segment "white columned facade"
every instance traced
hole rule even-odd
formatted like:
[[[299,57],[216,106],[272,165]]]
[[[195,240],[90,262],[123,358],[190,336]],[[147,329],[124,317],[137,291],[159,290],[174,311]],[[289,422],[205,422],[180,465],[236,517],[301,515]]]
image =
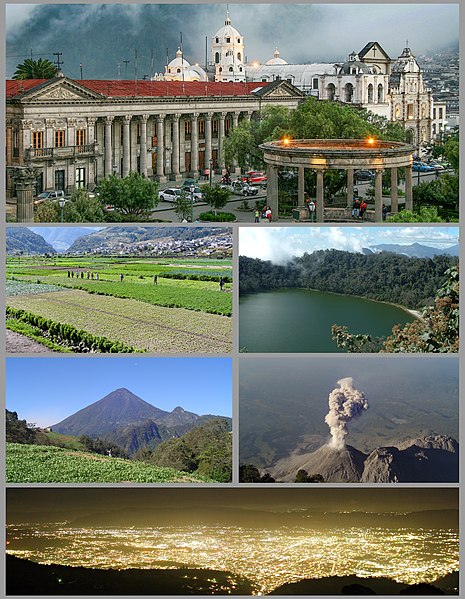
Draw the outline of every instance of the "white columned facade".
[[[125,115],[123,122],[123,156],[122,173],[122,177],[128,176],[130,169],[130,131],[131,115]]]
[[[199,113],[193,113],[191,116],[191,169],[193,173],[194,178],[199,178],[199,148],[198,125],[198,121]]]
[[[105,120],[105,157],[104,172],[106,178],[112,174],[112,125],[114,120],[114,116],[107,116]]]
[[[140,136],[140,172],[143,176],[147,177],[147,123],[149,116],[147,115],[142,115],[140,118],[141,129]]]
[[[160,182],[165,182],[166,178],[164,174],[164,137],[165,125],[164,127],[165,115],[163,114],[158,114],[157,117],[157,177]]]

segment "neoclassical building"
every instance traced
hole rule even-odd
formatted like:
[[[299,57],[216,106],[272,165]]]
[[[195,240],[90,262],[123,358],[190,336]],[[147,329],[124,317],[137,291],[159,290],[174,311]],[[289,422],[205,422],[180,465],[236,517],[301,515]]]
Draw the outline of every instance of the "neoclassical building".
[[[37,192],[47,189],[61,189],[69,191],[76,187],[93,189],[98,180],[113,173],[123,177],[133,170],[163,182],[169,180],[179,181],[186,176],[197,176],[206,168],[225,170],[223,143],[226,135],[243,119],[259,118],[261,111],[269,104],[283,105],[294,110],[305,95],[286,81],[250,83],[239,82],[137,81],[103,80],[73,80],[63,75],[50,80],[6,81],[6,138],[7,198],[14,194],[13,167],[29,164],[38,169]]]

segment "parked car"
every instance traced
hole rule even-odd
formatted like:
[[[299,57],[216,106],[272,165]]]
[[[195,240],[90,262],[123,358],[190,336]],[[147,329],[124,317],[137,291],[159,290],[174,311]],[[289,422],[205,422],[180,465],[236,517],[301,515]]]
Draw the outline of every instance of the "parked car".
[[[33,204],[38,205],[48,200],[58,200],[65,197],[64,191],[60,190],[54,190],[50,191],[45,191],[36,196]]]
[[[434,160],[432,160],[427,164],[430,166],[434,168],[434,170],[445,170],[444,166],[438,162]]]
[[[251,185],[241,180],[237,180],[232,182],[230,186],[227,186],[234,194],[246,196],[252,196],[258,194],[258,188]]]
[[[193,190],[194,196],[194,200],[197,202],[202,201],[203,197],[200,187],[194,185],[194,192]],[[183,186],[182,190],[181,191],[185,193],[190,197],[192,184],[188,186]]]
[[[412,165],[412,168],[413,172],[431,172],[436,170],[434,167],[429,165],[425,163],[424,162],[414,161]]]
[[[183,192],[184,191],[178,188],[170,188],[163,190],[159,191],[159,199],[163,201],[175,203],[178,197],[180,197]]]
[[[266,182],[267,181],[267,177],[265,172],[261,171],[250,171],[241,177],[242,181],[244,181],[250,184]]]
[[[355,180],[358,182],[371,182],[374,178],[375,176],[373,172],[369,170],[359,170],[355,172]]]

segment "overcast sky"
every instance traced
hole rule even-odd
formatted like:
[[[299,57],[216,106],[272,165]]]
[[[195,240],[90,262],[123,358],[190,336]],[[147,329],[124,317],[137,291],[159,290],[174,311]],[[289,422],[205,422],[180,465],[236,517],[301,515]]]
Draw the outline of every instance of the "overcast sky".
[[[306,252],[310,253],[320,249],[334,249],[358,252],[365,248],[380,244],[390,243],[404,245],[415,243],[438,248],[446,248],[458,243],[458,228],[451,227],[345,227],[325,226],[327,227],[242,227],[239,231],[239,254],[255,258],[272,261],[276,263],[284,263],[294,256],[300,256]]]
[[[211,38],[224,23],[225,4],[171,4],[10,4],[6,5],[7,62],[6,75],[11,78],[17,64],[31,55],[54,60],[53,52],[62,52],[63,70],[67,76],[80,78],[80,62],[83,66],[83,78],[117,78],[119,62],[121,66],[121,77],[125,78],[126,68],[122,60],[129,60],[127,78],[134,78],[137,50],[137,68],[138,78],[163,70],[167,47],[170,60],[174,57],[182,31],[184,56],[189,62],[205,64],[205,38],[208,37],[208,50],[210,54]],[[276,45],[285,61],[296,63],[345,60],[351,51],[360,51],[369,41],[378,41],[392,59],[397,57],[408,42],[415,55],[457,46],[459,33],[458,4],[274,4],[244,4],[229,4],[231,22],[245,38],[245,54],[249,61],[256,60],[265,61],[271,58]]]

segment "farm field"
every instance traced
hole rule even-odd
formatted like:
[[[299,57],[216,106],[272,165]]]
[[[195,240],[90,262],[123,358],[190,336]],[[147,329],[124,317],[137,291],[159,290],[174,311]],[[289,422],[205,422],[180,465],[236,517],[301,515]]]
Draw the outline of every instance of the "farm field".
[[[9,320],[7,326],[17,332],[43,342],[56,351],[56,345],[51,346],[50,327],[59,323],[69,325],[78,330],[77,337],[81,343],[84,334],[107,339],[107,348],[101,343],[93,343],[91,351],[127,351],[171,353],[176,352],[227,353],[231,351],[232,328],[231,323],[232,305],[231,262],[227,260],[197,260],[111,259],[107,258],[59,258],[53,259],[11,258],[7,260],[7,307],[26,310],[30,315],[20,323]],[[51,322],[31,332],[32,319],[42,317]],[[70,350],[64,342],[61,351],[80,351],[75,343]],[[222,292],[218,283],[221,276],[226,284]],[[124,343],[125,348],[117,346]],[[108,349],[114,343],[114,349]]]
[[[129,482],[145,483],[198,482],[216,482],[200,475],[182,472],[171,468],[159,467],[136,461],[105,456],[93,453],[52,446],[32,445],[17,443],[6,443],[6,483],[106,483]]]

